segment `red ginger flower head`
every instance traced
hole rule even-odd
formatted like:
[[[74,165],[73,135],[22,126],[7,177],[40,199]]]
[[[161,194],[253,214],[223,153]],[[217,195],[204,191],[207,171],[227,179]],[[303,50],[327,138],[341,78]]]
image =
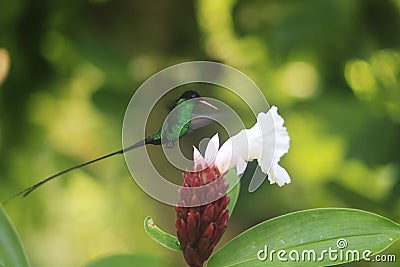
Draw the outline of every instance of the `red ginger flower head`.
[[[177,236],[183,251],[185,259],[189,266],[195,267],[202,266],[205,261],[209,258],[215,246],[219,241],[226,229],[229,218],[228,210],[226,209],[230,199],[226,194],[228,186],[218,169],[214,166],[209,166],[201,170],[195,166],[194,170],[186,172],[183,176],[184,184],[180,191],[180,199],[175,209],[177,215],[177,219],[175,225],[177,229]],[[188,207],[188,203],[207,203],[207,199],[217,199],[210,203],[202,205]],[[204,190],[189,190],[192,188],[203,186],[209,184]]]

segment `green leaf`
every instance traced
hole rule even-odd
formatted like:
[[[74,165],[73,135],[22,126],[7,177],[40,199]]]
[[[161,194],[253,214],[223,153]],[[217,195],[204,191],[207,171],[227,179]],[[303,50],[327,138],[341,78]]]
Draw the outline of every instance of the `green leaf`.
[[[156,257],[152,256],[143,255],[125,254],[119,255],[114,255],[99,259],[93,260],[95,261],[88,263],[85,267],[122,267],[143,266],[155,266],[153,267],[164,266],[161,264],[161,260]]]
[[[360,210],[337,208],[328,208],[326,209],[313,209],[287,214],[261,223],[247,230],[233,239],[214,254],[210,259],[207,266],[211,267],[216,266],[287,266],[291,265],[300,266],[314,266],[335,265],[346,262],[352,261],[352,252],[359,255],[361,259],[366,250],[370,250],[373,255],[383,250],[400,238],[400,225],[378,215]],[[338,259],[331,257],[323,250],[337,250]],[[280,250],[286,251],[280,255],[288,261],[278,260],[278,254]],[[263,261],[258,259],[257,253],[261,258],[268,257]],[[275,251],[271,258],[271,251]],[[369,255],[371,261],[374,256]],[[342,246],[345,242],[348,246]],[[312,251],[315,251],[315,259]],[[308,261],[308,254],[311,257]]]
[[[23,247],[17,234],[14,228],[1,204],[0,205],[0,266],[14,267],[25,267],[29,266]]]
[[[227,207],[229,214],[230,217],[236,205],[238,198],[240,190],[240,182],[239,182],[234,186],[231,191],[229,191],[227,195],[230,199],[230,201]]]
[[[144,226],[145,230],[150,237],[157,242],[166,247],[176,251],[180,251],[182,250],[178,240],[177,237],[174,236],[163,231],[158,227],[154,224],[153,219],[149,216],[145,218],[144,222]]]
[[[230,185],[230,188],[227,194],[227,195],[230,199],[230,201],[227,207],[229,214],[230,217],[235,207],[239,196],[240,190],[240,181],[236,181],[238,180],[237,175],[235,169],[231,169],[228,173],[224,175],[224,177],[229,185]],[[233,184],[233,188],[232,186]]]

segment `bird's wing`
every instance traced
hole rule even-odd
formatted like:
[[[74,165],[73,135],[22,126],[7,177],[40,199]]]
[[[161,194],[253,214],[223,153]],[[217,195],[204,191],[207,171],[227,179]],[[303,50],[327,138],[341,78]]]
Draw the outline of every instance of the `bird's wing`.
[[[197,129],[204,127],[214,122],[217,122],[224,118],[225,118],[229,115],[227,114],[199,114],[193,113],[192,116],[191,122],[189,128],[188,133],[191,133]]]

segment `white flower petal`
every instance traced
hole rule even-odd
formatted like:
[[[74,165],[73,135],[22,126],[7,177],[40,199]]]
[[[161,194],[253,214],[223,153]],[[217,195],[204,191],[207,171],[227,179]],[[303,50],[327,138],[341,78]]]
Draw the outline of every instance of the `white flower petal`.
[[[243,140],[243,145],[247,143],[248,147],[247,148],[247,153],[246,157],[242,157],[248,161],[251,161],[260,157],[262,153],[262,146],[263,138],[261,125],[257,122],[253,127],[247,130],[245,130],[246,134],[246,140]]]
[[[221,174],[222,174],[226,172],[231,168],[235,166],[235,163],[233,159],[232,152],[232,140],[228,139],[222,146],[219,150],[215,159],[215,164],[219,170]]]
[[[237,162],[236,157],[246,161],[251,161],[257,158],[261,155],[262,147],[260,144],[262,143],[262,133],[260,128],[258,124],[256,124],[250,129],[246,129],[242,130],[237,134],[228,139],[222,146],[217,155],[216,161],[219,166],[223,166],[228,169],[223,168],[224,171],[236,166]]]
[[[288,133],[286,127],[283,126],[284,122],[284,120],[277,112],[277,107],[274,106],[273,105],[268,113],[271,113],[272,118],[273,118],[275,129],[275,162],[278,162],[282,156],[288,152],[290,144],[290,138]]]
[[[198,149],[194,146],[193,147],[193,152],[194,168],[197,169],[202,169],[204,167],[205,163],[203,156],[201,154]]]
[[[257,121],[260,126],[262,133],[262,151],[261,155],[258,159],[258,162],[261,168],[264,173],[268,173],[271,166],[278,163],[280,159],[284,154],[288,152],[290,139],[286,129],[283,125],[284,121],[282,117],[277,113],[277,108],[273,105],[267,113],[258,113]]]
[[[257,119],[257,123],[261,129],[262,135],[261,141],[258,144],[262,151],[258,157],[257,156],[258,163],[264,173],[267,173],[272,165],[274,157],[275,145],[275,133],[274,122],[270,113],[259,113]]]
[[[237,175],[239,175],[243,174],[247,166],[247,162],[243,159],[239,157],[235,157],[236,159],[236,169]]]
[[[218,133],[211,138],[207,146],[205,153],[205,161],[207,165],[209,165],[213,163],[216,157],[218,151],[219,145],[219,138]]]
[[[218,134],[214,135],[209,142],[206,149],[204,159],[196,148],[194,148],[194,153],[195,167],[200,165],[207,166],[213,164],[217,167],[222,174],[226,173],[229,169],[236,167],[238,176],[244,172],[247,166],[247,162],[257,159],[263,173],[268,174],[268,178],[271,184],[276,183],[280,186],[290,183],[290,177],[286,170],[278,165],[281,157],[288,152],[290,144],[290,138],[286,128],[283,126],[284,122],[283,118],[277,113],[277,107],[272,106],[267,113],[259,113],[257,117],[257,122],[252,128],[243,130],[226,141],[219,150],[219,139]]]
[[[291,181],[290,177],[286,170],[279,165],[278,164],[274,164],[271,169],[268,173],[268,180],[270,181],[270,185],[271,184],[277,183],[279,186],[283,186],[285,184],[289,184]]]

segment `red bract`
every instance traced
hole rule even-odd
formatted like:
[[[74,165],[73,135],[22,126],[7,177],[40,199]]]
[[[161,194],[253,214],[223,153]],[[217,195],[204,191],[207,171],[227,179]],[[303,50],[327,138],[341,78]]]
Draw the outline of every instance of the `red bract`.
[[[189,266],[195,267],[202,266],[205,261],[209,258],[215,246],[219,241],[226,229],[229,218],[228,210],[226,209],[229,202],[229,198],[226,194],[228,186],[224,179],[216,167],[212,166],[200,171],[194,171],[186,172],[183,176],[184,184],[180,191],[180,199],[178,204],[175,208],[177,219],[175,225],[177,229],[177,236],[181,245],[185,259]],[[207,199],[218,199],[208,204],[192,207],[186,207],[188,203],[192,204],[199,203],[208,203]],[[193,188],[205,185],[212,182],[212,184],[201,190],[190,190]]]

